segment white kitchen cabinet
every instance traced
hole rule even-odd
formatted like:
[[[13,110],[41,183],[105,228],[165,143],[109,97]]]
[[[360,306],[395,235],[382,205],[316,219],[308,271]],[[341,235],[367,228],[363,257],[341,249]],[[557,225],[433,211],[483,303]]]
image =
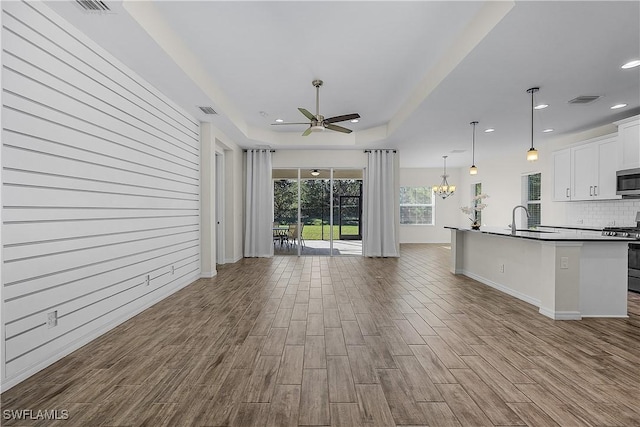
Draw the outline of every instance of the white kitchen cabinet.
[[[571,149],[571,171],[572,185],[571,200],[587,200],[594,197],[594,186],[597,186],[598,174],[597,166],[598,162],[597,156],[598,150],[596,144],[586,144]]]
[[[620,148],[620,170],[640,168],[640,116],[635,116],[613,123],[618,126],[618,137]]]
[[[595,199],[619,199],[621,196],[616,195],[616,171],[620,169],[619,154],[619,141],[615,137],[597,142],[598,150],[598,182],[594,192]]]
[[[557,151],[552,153],[553,159],[554,178],[553,195],[553,201],[567,201],[571,200],[571,151],[568,147],[567,149]]]
[[[619,147],[616,134],[583,142],[580,144],[554,152],[553,157],[554,180],[553,201],[569,201],[611,199],[617,199],[621,197],[616,195],[616,172],[620,167]]]

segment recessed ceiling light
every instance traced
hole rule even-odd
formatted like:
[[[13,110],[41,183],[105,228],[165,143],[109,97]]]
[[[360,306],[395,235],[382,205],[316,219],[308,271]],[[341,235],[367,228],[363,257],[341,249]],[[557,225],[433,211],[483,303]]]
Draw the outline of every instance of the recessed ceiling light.
[[[535,105],[534,109],[538,110],[546,108],[550,105],[546,104],[540,104],[536,106]]]
[[[621,66],[622,69],[626,69],[633,68],[639,66],[640,66],[640,60],[633,60],[629,62],[628,62]]]
[[[275,119],[275,122],[279,123],[283,123],[284,121],[283,119],[277,118],[279,119]]]
[[[541,132],[546,133],[552,132],[555,130],[551,128],[546,128],[548,129],[545,129]]]
[[[358,123],[359,121],[359,119],[353,119],[349,121],[352,123]]]
[[[610,107],[612,109],[617,109],[622,108],[627,106],[627,104],[625,103],[619,103],[621,104],[617,104]]]
[[[494,132],[496,130],[493,128],[488,128],[483,131],[486,133]]]

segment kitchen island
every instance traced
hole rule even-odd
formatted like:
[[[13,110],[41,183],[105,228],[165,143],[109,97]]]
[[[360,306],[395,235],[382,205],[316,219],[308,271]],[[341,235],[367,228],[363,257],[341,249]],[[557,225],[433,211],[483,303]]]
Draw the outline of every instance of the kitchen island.
[[[627,317],[627,252],[629,239],[596,235],[579,235],[572,233],[524,230],[512,234],[510,229],[495,227],[484,227],[480,230],[455,227],[445,227],[451,229],[451,273],[464,275],[539,307],[539,313],[556,320],[578,320],[584,317]]]

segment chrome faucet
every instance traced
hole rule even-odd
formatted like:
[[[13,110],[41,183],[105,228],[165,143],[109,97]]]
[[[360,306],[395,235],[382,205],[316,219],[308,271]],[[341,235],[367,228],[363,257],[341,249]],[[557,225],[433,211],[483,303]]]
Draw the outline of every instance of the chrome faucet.
[[[524,209],[528,219],[530,216],[528,209],[524,206],[522,205],[518,205],[516,206],[515,206],[512,212],[511,235],[515,235],[516,234],[516,230],[515,213],[518,208],[520,208]]]

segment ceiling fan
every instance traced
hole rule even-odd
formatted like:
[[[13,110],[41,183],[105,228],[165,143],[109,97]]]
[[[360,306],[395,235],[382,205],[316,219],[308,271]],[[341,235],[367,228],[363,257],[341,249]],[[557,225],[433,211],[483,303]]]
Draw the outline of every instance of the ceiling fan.
[[[352,130],[333,124],[339,122],[361,118],[358,113],[354,113],[326,118],[319,114],[319,89],[323,84],[322,80],[317,79],[312,81],[313,86],[316,87],[316,113],[315,115],[303,108],[297,108],[304,116],[310,120],[309,123],[304,122],[294,123],[274,123],[271,125],[286,125],[309,124],[310,127],[303,132],[302,136],[307,136],[313,132],[322,131],[327,129],[344,133],[351,133]]]

